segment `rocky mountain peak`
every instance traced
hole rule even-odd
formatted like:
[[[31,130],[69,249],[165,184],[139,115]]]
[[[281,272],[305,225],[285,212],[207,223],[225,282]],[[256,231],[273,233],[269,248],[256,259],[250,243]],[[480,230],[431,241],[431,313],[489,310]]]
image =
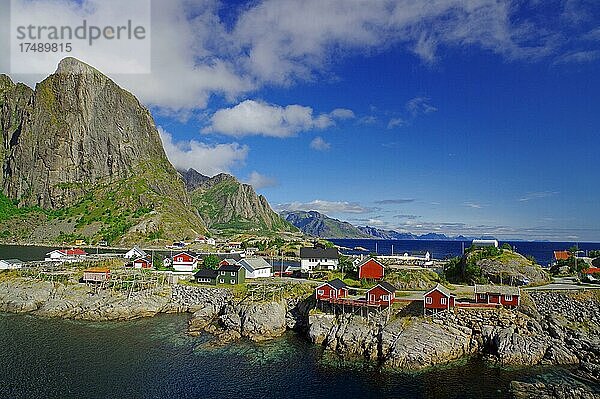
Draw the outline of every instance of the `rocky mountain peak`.
[[[4,90],[13,86],[14,84],[10,77],[4,74],[0,74],[0,90]]]
[[[77,74],[92,73],[97,74],[103,76],[101,73],[91,66],[73,57],[67,57],[62,60],[59,63],[55,74]]]
[[[210,177],[204,175],[192,168],[191,168],[186,171],[180,169],[179,172],[183,178],[186,186],[186,189],[191,192],[198,188],[207,181],[210,180]]]

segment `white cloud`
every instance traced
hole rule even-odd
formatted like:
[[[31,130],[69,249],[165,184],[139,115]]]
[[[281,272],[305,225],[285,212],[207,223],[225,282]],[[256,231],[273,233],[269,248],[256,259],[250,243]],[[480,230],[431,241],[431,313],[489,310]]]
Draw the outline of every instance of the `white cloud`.
[[[286,210],[289,211],[315,211],[326,214],[347,213],[359,214],[360,213],[366,213],[370,211],[370,209],[364,207],[357,203],[353,203],[344,201],[334,201],[318,200],[318,199],[311,202],[303,203],[299,202],[295,202],[284,204],[279,204],[275,207],[280,211]]]
[[[412,99],[407,102],[405,107],[410,114],[415,117],[421,114],[428,114],[437,111],[437,108],[431,105],[429,97],[420,96]]]
[[[205,175],[211,176],[224,172],[229,174],[232,168],[244,163],[247,157],[249,150],[248,146],[243,146],[236,143],[209,145],[195,140],[174,142],[171,134],[159,127],[158,129],[161,137],[166,154],[173,165],[178,169],[182,169],[186,170],[192,168]]]
[[[255,171],[253,171],[250,175],[246,181],[246,183],[252,185],[256,190],[263,188],[277,186],[278,184],[277,180],[273,178],[263,175]]]
[[[327,142],[321,137],[315,137],[311,142],[309,147],[317,151],[326,151],[330,149],[331,148],[331,144]]]
[[[251,2],[239,9],[233,19],[220,19],[225,2],[216,0],[153,0],[152,5],[152,74],[110,75],[119,83],[137,95],[146,104],[178,111],[205,108],[213,95],[223,96],[227,101],[234,102],[267,84],[286,85],[318,77],[342,58],[355,55],[367,55],[393,48],[402,48],[417,55],[426,62],[434,62],[439,56],[438,48],[447,47],[467,48],[474,46],[499,54],[508,60],[519,59],[529,61],[564,52],[566,34],[548,24],[548,19],[527,19],[518,11],[521,5],[507,0],[434,0],[430,1],[396,0],[371,1],[367,0],[267,0]],[[16,0],[20,5],[33,4],[41,14],[49,10],[62,19],[80,22],[82,10],[118,20],[124,15],[125,2],[114,0],[83,0],[79,3],[66,0]],[[106,62],[114,64],[125,63],[124,59],[107,48],[97,51],[77,52],[72,55],[98,66]],[[33,84],[41,77],[23,76],[15,78]],[[584,6],[571,3],[569,11],[578,10]],[[585,48],[574,59],[584,59]],[[324,115],[319,123],[326,124],[328,119]],[[557,6],[555,14],[562,12]],[[39,13],[31,13],[32,19]]]
[[[407,123],[401,118],[393,118],[389,120],[387,127],[388,129],[392,129],[396,127],[401,127],[406,125]]]
[[[554,63],[557,65],[564,64],[583,63],[592,62],[599,58],[600,58],[600,51],[596,50],[591,50],[589,51],[578,51],[565,54],[557,58]]]
[[[253,135],[258,135],[281,138],[294,136],[300,132],[317,129],[325,129],[335,124],[335,119],[348,119],[352,111],[337,109],[329,114],[322,114],[314,116],[312,107],[297,105],[282,106],[253,100],[246,100],[232,107],[221,109],[215,112],[210,120],[210,125],[202,130],[206,133],[218,133],[238,137]]]
[[[464,206],[474,209],[479,209],[483,208],[483,205],[477,203],[471,202],[464,202]]]
[[[528,193],[522,197],[517,200],[520,202],[527,202],[533,200],[546,198],[551,197],[559,193],[556,191],[544,191],[542,192],[538,192]]]
[[[335,119],[341,119],[339,120],[347,119],[351,119],[355,118],[355,115],[353,111],[349,109],[340,108],[333,110],[330,114],[331,117]]]

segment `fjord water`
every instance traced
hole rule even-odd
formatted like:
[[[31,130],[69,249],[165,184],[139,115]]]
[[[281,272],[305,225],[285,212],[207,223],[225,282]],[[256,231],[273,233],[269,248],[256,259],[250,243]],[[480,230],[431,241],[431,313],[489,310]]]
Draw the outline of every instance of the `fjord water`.
[[[387,255],[392,253],[399,254],[408,251],[429,251],[432,256],[437,259],[443,259],[461,255],[463,246],[467,249],[473,241],[436,240],[386,240],[364,239],[330,239],[334,244],[351,249],[358,247],[364,248],[371,252],[375,252],[376,248],[378,254]],[[520,253],[524,255],[530,255],[534,257],[540,265],[547,266],[552,260],[554,250],[566,250],[574,246],[578,246],[581,251],[600,250],[600,243],[553,242],[543,241],[500,241],[500,244],[507,242]],[[349,253],[359,253],[354,250]]]
[[[340,363],[321,354],[319,349],[293,332],[277,340],[260,344],[241,342],[215,348],[206,344],[208,336],[190,337],[185,334],[187,319],[186,315],[164,315],[152,318],[123,322],[92,323],[53,319],[42,319],[29,316],[0,314],[0,398],[145,398],[429,398],[507,398],[510,381],[515,379],[550,378],[568,374],[566,370],[530,368],[504,369],[488,365],[480,359],[473,359],[450,366],[413,374],[382,371],[362,363]]]

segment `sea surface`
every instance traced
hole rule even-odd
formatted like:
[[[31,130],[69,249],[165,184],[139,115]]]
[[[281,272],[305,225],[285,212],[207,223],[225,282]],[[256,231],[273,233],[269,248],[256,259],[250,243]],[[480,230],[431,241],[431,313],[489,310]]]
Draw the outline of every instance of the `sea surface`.
[[[126,322],[83,322],[53,319],[42,319],[30,316],[0,314],[0,398],[22,399],[29,398],[244,398],[333,398],[508,398],[510,380],[532,381],[537,380],[550,381],[572,378],[567,368],[517,368],[507,369],[493,366],[476,357],[453,365],[418,373],[388,372],[364,363],[345,363],[322,354],[320,350],[295,333],[289,333],[280,339],[260,344],[241,342],[217,348],[207,345],[208,336],[190,337],[186,335],[187,315],[166,315]]]
[[[378,254],[387,255],[394,253],[399,254],[409,251],[429,251],[432,256],[437,259],[443,259],[461,255],[463,248],[468,248],[473,241],[430,240],[387,240],[365,239],[330,239],[330,241],[340,246],[351,248],[361,247],[366,249],[370,252],[377,252]],[[552,262],[553,254],[553,250],[566,250],[576,245],[581,251],[600,250],[600,243],[555,242],[535,241],[500,241],[500,245],[507,242],[521,254],[533,256],[540,265],[546,266]],[[358,251],[346,251],[350,253],[361,253]]]

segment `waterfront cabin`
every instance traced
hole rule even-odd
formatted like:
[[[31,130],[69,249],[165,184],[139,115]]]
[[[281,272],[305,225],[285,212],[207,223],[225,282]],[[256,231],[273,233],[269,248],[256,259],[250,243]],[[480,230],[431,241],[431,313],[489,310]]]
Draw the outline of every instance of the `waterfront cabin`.
[[[221,265],[217,270],[218,274],[217,279],[219,284],[229,284],[231,285],[242,284],[245,282],[246,274],[246,269],[240,265]]]
[[[202,269],[197,271],[194,275],[194,280],[198,283],[202,284],[215,285],[217,284],[217,278],[218,274],[217,270],[209,269]]]
[[[145,251],[141,249],[137,246],[135,246],[127,252],[122,256],[126,259],[131,259],[146,258],[148,255]]]
[[[181,252],[175,255],[174,255],[172,259],[171,266],[175,271],[182,272],[191,272],[197,268],[198,262],[198,258],[196,254],[189,252]]]
[[[390,305],[394,302],[396,289],[394,286],[387,282],[384,281],[379,283],[375,286],[368,290],[366,294],[366,299],[367,303],[384,304]]]
[[[83,275],[82,281],[85,283],[101,283],[110,279],[110,270],[105,268],[93,268],[84,270]]]
[[[380,280],[384,277],[385,267],[381,262],[374,258],[367,258],[361,262],[357,265],[358,275],[359,279],[367,279]]]
[[[348,286],[344,282],[339,279],[335,279],[320,285],[316,288],[315,293],[317,300],[326,300],[331,299],[344,298],[348,296]]]
[[[139,258],[133,261],[133,268],[138,269],[151,269],[153,266],[152,260],[149,258]]]
[[[508,307],[517,307],[520,303],[520,290],[518,287],[506,286],[484,285],[475,285],[474,291],[475,295],[475,303],[496,304]]]
[[[498,248],[499,244],[498,240],[494,239],[476,239],[472,241],[472,246],[481,248],[482,247],[493,247]]]
[[[245,258],[238,262],[238,265],[242,267],[246,270],[245,278],[252,279],[259,278],[272,277],[273,273],[272,267],[264,258],[260,257],[254,258]]]
[[[85,259],[88,254],[84,250],[80,249],[62,249],[58,250],[54,250],[46,254],[45,262],[63,262],[70,263],[79,262]]]
[[[436,286],[424,294],[424,315],[435,313],[453,308],[455,304],[455,297],[447,288],[440,284],[437,284]]]
[[[9,270],[20,269],[23,265],[24,262],[18,259],[9,259],[5,260],[0,260],[0,270]]]
[[[316,270],[338,270],[339,260],[339,254],[337,248],[306,247],[300,248],[301,268],[301,272],[305,273]]]

